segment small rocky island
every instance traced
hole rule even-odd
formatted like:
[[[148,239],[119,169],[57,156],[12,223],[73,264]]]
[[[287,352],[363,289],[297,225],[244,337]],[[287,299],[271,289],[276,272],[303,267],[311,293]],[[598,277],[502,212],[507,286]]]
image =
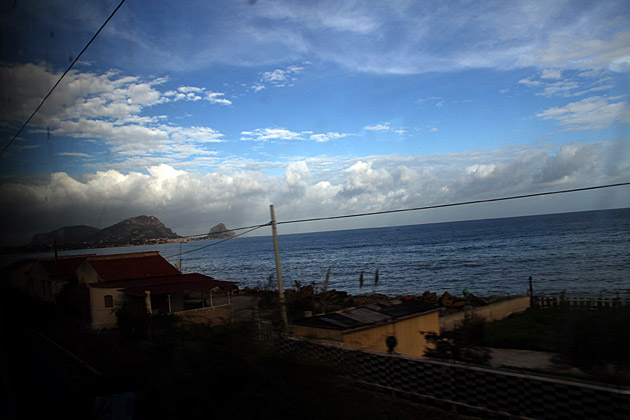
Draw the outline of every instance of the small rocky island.
[[[227,239],[236,237],[238,235],[234,231],[228,230],[225,224],[219,223],[211,228],[208,234],[205,239],[217,240],[220,239]]]

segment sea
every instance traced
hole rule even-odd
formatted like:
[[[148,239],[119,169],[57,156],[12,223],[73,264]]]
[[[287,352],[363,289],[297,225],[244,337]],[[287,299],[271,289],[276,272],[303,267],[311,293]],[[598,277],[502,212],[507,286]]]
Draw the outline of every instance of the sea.
[[[569,296],[630,297],[630,208],[620,209],[441,223],[282,235],[278,237],[284,288],[312,285],[319,290],[334,289],[356,295],[378,293],[394,296],[421,294],[426,291],[461,295],[464,289],[479,296],[527,294],[531,275],[534,294],[565,294]],[[272,236],[242,237],[226,241],[198,241],[142,246],[66,251],[59,255],[70,255],[86,253],[107,254],[156,250],[174,265],[181,259],[183,272],[199,272],[218,279],[238,282],[239,287],[276,288],[277,277]],[[326,284],[328,268],[331,273]]]

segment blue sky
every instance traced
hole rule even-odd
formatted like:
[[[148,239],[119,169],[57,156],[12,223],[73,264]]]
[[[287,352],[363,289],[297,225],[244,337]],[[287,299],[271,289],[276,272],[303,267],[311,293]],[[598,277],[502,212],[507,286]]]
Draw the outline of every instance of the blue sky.
[[[417,2],[283,1],[144,2],[128,0],[23,132],[0,159],[0,189],[3,242],[27,241],[33,233],[82,223],[102,227],[139,214],[155,215],[180,234],[198,234],[221,222],[233,227],[267,222],[269,204],[274,203],[279,220],[421,206],[628,181],[630,172],[629,124],[630,6],[626,1]],[[116,1],[81,2],[63,0],[3,2],[0,71],[1,84],[0,147],[5,145],[116,5]],[[286,232],[492,217],[630,206],[630,189],[623,187],[604,191],[442,211],[287,227]]]

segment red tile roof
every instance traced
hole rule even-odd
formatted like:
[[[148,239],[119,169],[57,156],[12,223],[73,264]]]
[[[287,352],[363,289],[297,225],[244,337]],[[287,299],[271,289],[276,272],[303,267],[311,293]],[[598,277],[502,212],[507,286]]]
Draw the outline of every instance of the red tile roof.
[[[89,255],[67,256],[57,257],[57,267],[59,278],[65,278],[70,277],[86,259],[94,254]],[[46,258],[44,259],[38,259],[37,262],[42,266],[49,276],[55,276],[55,258]]]
[[[7,273],[33,263],[38,263],[51,278],[55,276],[56,270],[58,270],[58,275],[60,279],[68,279],[87,258],[96,254],[87,254],[89,255],[66,256],[59,256],[57,259],[57,264],[55,264],[55,257],[45,258],[31,258],[19,260],[7,266],[3,267],[2,271]]]
[[[155,277],[172,276],[181,275],[180,271],[172,265],[157,252],[151,252],[147,253],[123,254],[95,256],[88,258],[88,262],[98,274],[101,281],[107,282]]]
[[[156,277],[152,277],[133,280],[123,280],[101,283],[93,283],[90,287],[105,288],[114,288],[119,289],[128,294],[140,296],[144,296],[145,291],[149,291],[153,294],[164,294],[189,290],[211,289],[217,287],[231,287],[235,282],[217,280],[211,277],[196,273],[189,273],[175,275]]]

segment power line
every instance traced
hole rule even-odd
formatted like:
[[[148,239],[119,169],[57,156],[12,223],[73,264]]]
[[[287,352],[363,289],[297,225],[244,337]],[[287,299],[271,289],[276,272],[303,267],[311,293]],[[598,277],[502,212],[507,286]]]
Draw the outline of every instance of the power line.
[[[167,258],[171,258],[195,252],[214,246],[218,245],[229,240],[237,238],[258,229],[262,227],[270,225],[270,223],[265,223],[267,224],[258,225],[247,231],[232,237],[227,238],[204,246],[181,253],[174,254],[166,257]],[[238,229],[244,229],[243,227]]]
[[[227,229],[219,231],[215,231],[197,234],[182,236],[182,238],[197,238],[199,237],[218,234],[231,232],[248,229],[261,227],[264,226],[268,225],[269,223],[261,225],[255,225],[236,228],[231,229]]]
[[[40,109],[48,98],[83,54],[108,23],[126,0],[122,0],[119,4],[85,46],[47,94],[41,101],[37,107],[18,131],[0,153],[0,158],[9,147],[10,147],[13,142],[21,133],[35,115]]]
[[[630,185],[630,182],[620,183],[563,190],[504,197],[470,201],[444,204],[426,206],[413,208],[400,209],[383,211],[334,216],[314,218],[283,221],[276,222],[277,225],[317,221],[338,219],[377,215],[406,212],[442,208],[468,205],[511,200],[518,199],[535,197],[576,192],[592,190]]]
[[[375,212],[362,213],[314,218],[282,221],[276,222],[277,225],[339,219],[406,212],[468,205],[511,200],[543,196],[569,193],[630,185],[630,182],[619,183],[571,189],[536,193],[495,198],[462,202],[442,204],[411,208],[390,210]],[[247,229],[248,231],[232,237],[198,248],[166,257],[171,258],[179,255],[183,255],[204,249],[244,235],[265,226],[270,226],[271,222],[268,223],[225,230],[211,233],[216,234]],[[209,235],[205,232],[204,234],[184,236],[183,238],[190,238]]]

